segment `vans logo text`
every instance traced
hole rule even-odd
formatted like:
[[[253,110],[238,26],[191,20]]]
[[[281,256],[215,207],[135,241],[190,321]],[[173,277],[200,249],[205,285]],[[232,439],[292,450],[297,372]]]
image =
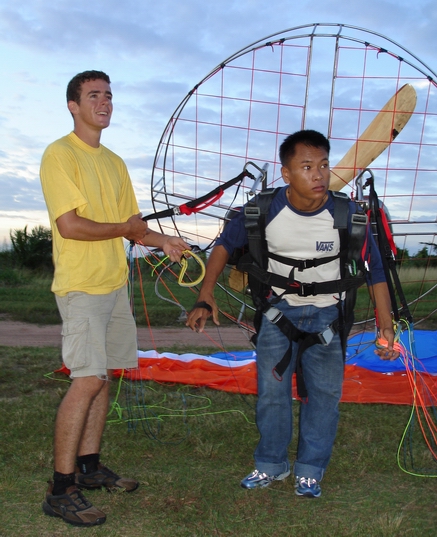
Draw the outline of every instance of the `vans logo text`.
[[[321,251],[329,252],[333,250],[334,244],[334,242],[332,241],[326,242],[322,242],[316,241],[316,251],[320,252]]]

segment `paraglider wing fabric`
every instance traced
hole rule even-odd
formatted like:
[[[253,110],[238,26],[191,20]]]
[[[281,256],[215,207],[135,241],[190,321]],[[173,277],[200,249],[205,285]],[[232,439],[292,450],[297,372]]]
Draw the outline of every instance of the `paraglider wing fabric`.
[[[418,359],[414,361],[415,374],[413,387],[412,375],[408,373],[405,362],[399,359],[395,361],[384,361],[374,354],[374,333],[360,333],[349,339],[346,360],[343,389],[342,402],[363,403],[412,404],[414,388],[420,391],[429,405],[437,404],[437,332],[427,331],[415,331],[415,346]],[[244,351],[221,353],[211,355],[160,353],[153,351],[139,351],[139,368],[128,370],[116,370],[114,374],[130,380],[153,380],[159,382],[204,386],[233,393],[257,394],[256,351]],[[408,348],[408,333],[403,333],[401,339]],[[64,366],[56,372],[69,374],[68,369]],[[295,383],[293,378],[293,397],[297,398]],[[407,364],[409,371],[413,367]]]

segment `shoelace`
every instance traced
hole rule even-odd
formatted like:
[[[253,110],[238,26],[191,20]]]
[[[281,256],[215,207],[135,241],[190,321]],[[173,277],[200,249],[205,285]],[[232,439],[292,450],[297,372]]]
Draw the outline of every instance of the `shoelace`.
[[[92,506],[92,505],[78,489],[77,489],[71,493],[70,497],[77,506],[81,509],[86,509]]]
[[[100,471],[104,476],[104,482],[111,481],[111,479],[113,479],[115,484],[115,482],[121,477],[114,472],[110,469],[103,465],[100,465],[100,468],[97,470]]]
[[[309,478],[301,477],[298,480],[300,485],[305,485],[309,487],[312,485],[317,484],[317,480],[313,478]]]
[[[263,473],[256,469],[253,473],[252,476],[252,478],[257,478],[257,477],[262,479],[266,479],[270,477],[269,475],[263,472]]]
[[[114,477],[118,478],[119,476],[117,474],[107,467],[101,464],[99,470],[103,471],[109,474]]]

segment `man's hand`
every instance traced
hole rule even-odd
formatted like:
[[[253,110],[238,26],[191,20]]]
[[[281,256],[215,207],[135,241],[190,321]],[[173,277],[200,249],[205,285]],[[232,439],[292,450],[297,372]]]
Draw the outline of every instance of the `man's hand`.
[[[379,338],[380,346],[378,346],[374,352],[383,360],[387,360],[392,361],[396,360],[400,355],[399,351],[395,349],[396,344],[394,342],[394,332],[391,327],[381,330],[381,337]]]
[[[219,312],[213,295],[199,295],[198,300],[191,311],[188,314],[186,325],[196,332],[202,332],[205,326],[207,320],[212,314],[213,321],[218,327],[220,324],[218,317]],[[202,306],[202,303],[209,305],[213,313],[211,313],[207,307]]]
[[[129,226],[129,232],[124,236],[127,240],[136,242],[140,241],[146,235],[148,230],[148,223],[142,220],[142,213],[137,214],[132,216],[126,221]]]
[[[167,237],[162,247],[163,252],[170,257],[171,262],[179,262],[181,258],[183,251],[191,249],[191,246],[187,244],[184,240],[179,237],[173,236],[167,236]]]
[[[207,263],[205,276],[202,285],[197,301],[193,308],[189,313],[187,318],[186,325],[195,331],[202,332],[208,318],[212,315],[213,321],[218,327],[220,325],[218,316],[219,312],[217,305],[214,298],[214,288],[219,276],[224,269],[229,258],[229,255],[226,250],[222,245],[214,246]],[[205,307],[198,307],[203,303],[207,304],[212,308],[212,313]]]
[[[166,235],[155,231],[149,228],[148,227],[146,232],[139,240],[143,245],[160,249],[168,256],[172,262],[179,262],[183,251],[187,250],[191,250],[191,246],[179,237]]]

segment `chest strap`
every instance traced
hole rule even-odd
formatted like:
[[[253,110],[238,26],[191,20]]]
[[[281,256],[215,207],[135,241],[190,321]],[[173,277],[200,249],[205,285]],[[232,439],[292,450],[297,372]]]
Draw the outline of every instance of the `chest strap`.
[[[361,286],[366,281],[364,276],[348,276],[341,279],[322,282],[314,282],[308,283],[297,281],[292,278],[269,272],[255,264],[249,254],[242,257],[238,264],[238,269],[243,272],[246,272],[261,283],[269,287],[276,287],[284,290],[284,294],[297,294],[298,296],[305,297],[323,294],[340,294],[354,288]]]
[[[283,256],[272,253],[267,251],[265,254],[268,258],[272,259],[286,265],[291,266],[298,269],[299,273],[308,268],[314,268],[330,262],[334,261],[340,257],[340,253],[336,255],[322,258],[318,258],[303,260],[299,260],[291,258],[287,258]]]

